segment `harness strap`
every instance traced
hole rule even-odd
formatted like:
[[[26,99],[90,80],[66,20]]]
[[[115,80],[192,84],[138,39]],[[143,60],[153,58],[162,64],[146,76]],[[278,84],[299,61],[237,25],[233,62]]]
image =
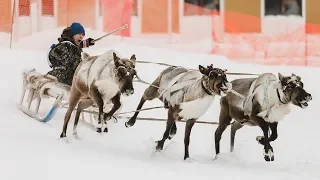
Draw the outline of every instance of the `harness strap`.
[[[277,89],[277,94],[278,98],[281,103],[285,104],[281,99],[279,91],[279,89]]]
[[[189,85],[193,84],[197,78],[193,77],[195,76],[190,76],[190,77],[183,80],[184,81],[178,82],[178,81],[184,77],[189,73],[194,72],[193,70],[189,70],[185,72],[180,74],[171,80],[165,89],[161,89],[162,90],[160,93],[160,89],[159,87],[158,91],[160,94],[159,97],[163,96],[164,101],[166,98],[167,100],[170,99],[171,93],[175,92],[176,91],[180,90]],[[182,67],[178,67],[176,68],[180,68]]]
[[[254,92],[255,88],[255,86],[257,79],[251,84],[250,89],[248,93],[247,97],[244,102],[243,107],[244,105],[243,109],[244,107],[244,115],[250,115],[252,110],[252,102],[254,95],[258,92]]]
[[[243,106],[244,110],[244,114],[250,116],[252,111],[253,99],[253,98],[259,91],[263,91],[264,97],[264,103],[266,104],[267,108],[267,115],[269,114],[270,110],[271,106],[270,108],[268,93],[268,90],[271,86],[273,89],[277,89],[278,96],[279,100],[283,103],[280,98],[280,95],[278,89],[282,87],[278,84],[281,82],[274,84],[270,82],[274,82],[276,80],[272,80],[268,79],[270,78],[268,75],[263,83],[261,83],[256,86],[256,83],[257,79],[252,83],[248,94],[246,99],[244,102]],[[264,86],[261,86],[262,85]]]
[[[162,90],[162,93],[161,91],[159,97],[163,96],[163,99],[171,98],[170,97],[172,91],[171,89],[174,84],[184,75],[187,73],[185,72],[180,74],[179,75],[172,79],[164,90]],[[176,87],[176,91],[177,90],[180,90],[178,89],[177,89],[177,85]],[[184,86],[180,86],[180,89],[183,87]]]
[[[201,85],[203,90],[209,95],[211,95],[209,96],[213,95],[205,86],[203,82],[204,81],[201,81]]]

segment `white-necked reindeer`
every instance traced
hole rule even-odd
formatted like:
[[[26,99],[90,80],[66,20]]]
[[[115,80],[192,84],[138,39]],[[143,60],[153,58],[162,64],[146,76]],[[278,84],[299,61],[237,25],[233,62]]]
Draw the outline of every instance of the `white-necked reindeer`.
[[[130,59],[121,57],[119,53],[113,50],[110,50],[99,56],[90,56],[86,53],[81,54],[83,62],[78,66],[73,78],[73,82],[71,87],[68,110],[65,115],[63,129],[60,138],[66,137],[67,126],[73,109],[78,105],[74,124],[73,135],[77,136],[77,126],[80,114],[82,110],[93,105],[97,106],[99,111],[98,114],[98,125],[97,132],[102,132],[103,124],[112,117],[115,112],[121,108],[121,103],[120,99],[121,95],[129,96],[134,94],[133,79],[136,74],[135,66],[136,56],[133,54]],[[104,106],[110,103],[114,104],[110,112],[104,113]],[[108,131],[108,127],[105,127],[104,132]]]
[[[233,118],[235,121],[231,127],[231,152],[233,151],[235,135],[237,130],[245,125],[258,126],[263,130],[263,136],[259,136],[255,139],[261,144],[264,145],[264,159],[267,161],[274,161],[274,156],[273,149],[270,144],[270,142],[275,140],[278,136],[277,129],[278,122],[282,120],[290,111],[290,104],[298,106],[304,109],[308,106],[308,102],[312,100],[312,96],[303,89],[303,84],[300,77],[293,74],[290,76],[284,76],[279,73],[277,78],[274,74],[266,73],[256,78],[252,78],[236,79],[231,82],[234,90],[247,97],[246,99],[241,98],[230,93],[224,97],[220,101],[221,108],[219,120],[219,125],[216,130],[215,135],[216,158],[220,152],[220,142],[222,134]],[[268,134],[269,128],[270,128],[272,132],[269,138]]]
[[[200,72],[195,70],[191,70],[181,67],[170,67],[163,70],[153,83],[145,91],[136,110],[140,110],[145,102],[157,98],[163,102],[169,110],[168,111],[168,117],[166,129],[161,140],[157,141],[157,145],[156,150],[162,150],[164,143],[167,138],[171,139],[176,133],[177,129],[175,121],[183,119],[187,120],[186,124],[184,144],[185,144],[185,149],[184,160],[189,159],[189,142],[191,130],[196,120],[204,114],[210,106],[214,99],[215,95],[225,96],[231,89],[231,85],[228,81],[224,70],[210,66],[206,67],[199,65]],[[130,127],[134,125],[139,112],[138,111],[125,123],[126,127]]]

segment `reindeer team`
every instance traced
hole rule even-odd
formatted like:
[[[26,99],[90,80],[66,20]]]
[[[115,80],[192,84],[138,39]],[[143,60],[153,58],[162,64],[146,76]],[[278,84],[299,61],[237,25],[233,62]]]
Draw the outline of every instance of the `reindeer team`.
[[[274,161],[273,149],[269,143],[277,138],[277,125],[290,111],[289,106],[292,104],[304,109],[308,106],[308,102],[312,100],[312,96],[304,88],[303,83],[300,77],[294,74],[288,76],[284,76],[279,73],[278,76],[270,73],[264,73],[256,78],[243,78],[234,80],[230,82],[227,79],[226,70],[215,68],[211,65],[206,67],[199,65],[199,71],[176,66],[169,67],[163,70],[159,75],[145,91],[137,107],[137,112],[124,124],[127,128],[132,127],[135,123],[140,110],[146,101],[150,101],[157,98],[164,103],[165,107],[168,111],[166,127],[162,139],[156,142],[156,150],[161,151],[166,140],[173,138],[177,131],[176,121],[182,120],[186,120],[184,143],[185,148],[184,153],[184,160],[189,159],[189,145],[191,129],[195,123],[201,116],[205,114],[213,101],[215,96],[220,96],[220,107],[219,124],[215,132],[215,142],[216,156],[217,159],[220,152],[220,142],[221,136],[224,131],[230,124],[233,118],[235,120],[231,125],[231,151],[233,151],[236,131],[246,125],[255,126],[259,126],[263,132],[263,136],[256,137],[257,142],[264,146],[264,159],[267,161]],[[72,112],[77,105],[73,134],[77,137],[77,126],[80,114],[82,110],[90,106],[97,106],[99,111],[97,133],[108,132],[108,127],[102,128],[115,113],[121,109],[121,95],[128,96],[134,94],[133,80],[136,74],[136,56],[133,55],[129,58],[124,58],[116,51],[111,50],[99,56],[91,56],[86,53],[82,53],[82,62],[78,67],[74,76],[71,88],[68,109],[65,115],[63,129],[60,137],[65,139],[68,123]],[[113,105],[109,112],[105,112],[104,108],[108,103]],[[269,127],[272,132],[270,136],[268,136]],[[237,95],[238,92],[242,96]]]

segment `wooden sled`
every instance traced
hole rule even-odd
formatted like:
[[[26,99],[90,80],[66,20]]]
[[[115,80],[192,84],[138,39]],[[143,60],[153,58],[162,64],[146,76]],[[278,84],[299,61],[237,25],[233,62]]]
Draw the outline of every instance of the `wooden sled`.
[[[22,91],[20,102],[16,107],[25,114],[34,119],[41,122],[48,122],[53,119],[54,116],[58,109],[63,108],[67,108],[68,106],[69,93],[71,88],[70,86],[59,82],[54,76],[48,75],[44,75],[38,72],[34,69],[24,71],[22,75],[23,82]],[[50,99],[52,98],[56,99],[53,104],[48,113],[46,113],[42,118],[39,114],[40,105],[43,99]],[[98,113],[98,109],[94,106],[87,108],[86,112],[82,112],[82,118],[84,121],[85,113],[89,114],[90,120],[90,124],[93,125],[93,117]],[[34,111],[31,110],[31,105],[34,100],[36,100],[36,107]],[[27,90],[28,92],[28,98],[24,101]],[[107,106],[104,111],[106,111],[111,108]]]

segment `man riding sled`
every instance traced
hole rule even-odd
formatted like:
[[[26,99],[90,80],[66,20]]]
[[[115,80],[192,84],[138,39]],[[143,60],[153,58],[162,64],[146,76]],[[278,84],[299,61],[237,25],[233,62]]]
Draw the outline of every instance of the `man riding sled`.
[[[73,22],[71,25],[64,29],[62,33],[60,38],[58,38],[58,44],[52,44],[51,48],[48,54],[48,60],[49,66],[53,69],[46,74],[50,75],[55,76],[59,82],[72,86],[72,82],[73,76],[77,67],[81,61],[81,56],[82,48],[86,48],[94,45],[94,39],[90,38],[83,40],[85,33],[84,27],[78,22]]]

